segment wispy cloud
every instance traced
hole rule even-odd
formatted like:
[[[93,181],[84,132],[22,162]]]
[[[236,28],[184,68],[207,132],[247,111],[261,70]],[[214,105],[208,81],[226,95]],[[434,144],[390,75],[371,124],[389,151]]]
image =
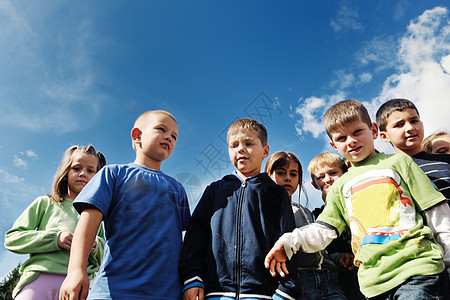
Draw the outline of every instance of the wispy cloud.
[[[64,26],[50,21],[53,15],[58,13],[64,3],[52,3],[52,5],[33,6],[32,9],[22,6],[16,2],[2,1],[0,5],[0,42],[0,83],[0,99],[2,106],[0,113],[0,124],[17,126],[31,131],[43,131],[51,129],[60,132],[67,132],[77,128],[82,128],[86,125],[82,120],[87,110],[94,119],[100,110],[98,103],[105,97],[95,89],[98,78],[92,56],[95,51],[96,37],[92,36],[89,20],[67,20]]]
[[[7,172],[1,169],[0,170],[0,181],[1,181],[8,184],[18,184],[24,181],[24,179],[19,177],[15,175],[10,174]]]
[[[338,33],[350,31],[360,31],[363,29],[363,25],[359,17],[359,14],[356,8],[352,6],[350,2],[346,0],[343,1],[342,0],[338,9],[337,14],[330,22],[330,25],[334,31]]]
[[[322,123],[323,114],[327,108],[346,97],[356,86],[368,83],[373,80],[372,72],[378,73],[383,70],[393,70],[385,79],[379,94],[369,101],[364,103],[373,117],[376,111],[381,104],[391,98],[400,97],[411,99],[417,105],[424,123],[426,133],[430,133],[438,129],[449,129],[448,114],[450,107],[450,22],[448,9],[441,7],[436,7],[423,13],[418,17],[411,21],[403,34],[399,36],[376,37],[364,44],[363,48],[356,52],[355,67],[344,70],[334,71],[335,79],[331,81],[329,85],[330,89],[336,90],[335,94],[322,96],[312,96],[305,99],[301,98],[298,106],[294,110],[297,117],[296,129],[299,134],[311,133],[315,138],[325,135]],[[377,142],[376,146],[380,150],[389,152],[390,147],[387,143],[381,144]]]
[[[14,157],[13,162],[16,167],[26,169],[27,167],[27,163],[17,155],[14,155]]]

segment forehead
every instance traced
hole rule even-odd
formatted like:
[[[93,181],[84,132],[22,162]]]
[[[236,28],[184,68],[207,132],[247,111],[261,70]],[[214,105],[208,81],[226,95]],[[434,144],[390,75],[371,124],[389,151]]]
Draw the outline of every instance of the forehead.
[[[79,151],[75,151],[72,156],[72,164],[84,164],[94,166],[96,167],[98,163],[98,161],[97,157],[91,154],[88,154],[84,152]]]
[[[331,133],[332,136],[341,135],[345,135],[351,132],[356,128],[359,128],[370,129],[368,125],[360,119],[356,119],[358,120],[354,120],[340,126],[334,129]]]
[[[298,171],[299,169],[299,167],[297,163],[291,160],[287,161],[285,165],[278,167],[278,169],[285,169],[291,171]]]
[[[258,134],[255,130],[249,129],[240,129],[228,134],[228,141],[237,140],[250,140],[257,139],[259,140]]]
[[[178,130],[178,128],[177,124],[171,117],[164,114],[159,113],[155,114],[157,113],[150,115],[148,121],[148,125],[155,125],[159,124],[167,126],[172,128]]]
[[[416,110],[410,108],[406,108],[402,110],[397,110],[392,112],[386,119],[386,123],[390,123],[402,120],[405,120],[413,118],[419,118],[419,116]]]

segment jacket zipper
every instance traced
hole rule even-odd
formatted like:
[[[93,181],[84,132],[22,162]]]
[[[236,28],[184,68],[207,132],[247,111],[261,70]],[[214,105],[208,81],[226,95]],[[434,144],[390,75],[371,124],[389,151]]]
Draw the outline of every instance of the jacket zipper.
[[[242,237],[241,236],[241,225],[242,211],[244,191],[246,187],[246,181],[243,181],[241,187],[240,198],[239,196],[238,203],[237,225],[236,230],[237,228],[236,250],[236,300],[239,300],[240,289],[241,273],[241,248],[240,246]]]

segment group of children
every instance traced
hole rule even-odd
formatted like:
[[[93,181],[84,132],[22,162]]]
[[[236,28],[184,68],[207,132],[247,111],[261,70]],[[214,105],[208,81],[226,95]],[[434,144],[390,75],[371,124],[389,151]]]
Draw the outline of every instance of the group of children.
[[[104,156],[91,147],[72,147],[67,150],[56,175],[52,194],[35,199],[5,235],[5,248],[18,253],[30,253],[30,258],[21,267],[21,279],[14,292],[15,299],[207,299],[382,299],[448,299],[446,267],[450,265],[450,209],[447,203],[450,190],[449,161],[449,138],[445,133],[427,141],[431,154],[422,152],[423,127],[414,104],[406,99],[393,99],[382,105],[377,113],[377,123],[372,123],[365,107],[357,100],[344,100],[331,107],[324,116],[324,124],[332,146],[343,158],[331,153],[321,153],[308,166],[313,186],[321,191],[325,206],[312,212],[291,199],[295,191],[302,188],[303,175],[300,161],[293,153],[282,151],[272,154],[267,160],[265,172],[261,173],[262,161],[270,155],[266,128],[258,121],[246,118],[235,121],[227,131],[228,154],[236,171],[207,186],[191,217],[185,190],[180,183],[160,171],[161,163],[172,154],[178,135],[178,126],[174,116],[164,111],[149,111],[138,117],[131,132],[132,145],[136,153],[135,161],[129,164],[105,166]],[[378,135],[378,125],[381,139],[392,144],[395,150],[411,156],[415,161],[402,154],[386,155],[375,150],[374,141]]]

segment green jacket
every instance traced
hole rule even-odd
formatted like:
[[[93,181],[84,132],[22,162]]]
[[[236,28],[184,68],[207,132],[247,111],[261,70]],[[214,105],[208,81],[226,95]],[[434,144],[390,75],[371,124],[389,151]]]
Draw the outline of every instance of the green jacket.
[[[23,287],[36,279],[41,272],[57,274],[67,274],[70,251],[59,248],[57,241],[60,233],[65,231],[74,232],[78,219],[79,215],[73,207],[71,200],[65,199],[60,203],[56,202],[51,198],[47,196],[41,196],[34,200],[17,219],[10,230],[5,233],[5,248],[17,254],[30,254],[30,258],[21,265],[20,272],[21,276],[19,281],[13,292],[13,298],[21,291]],[[100,225],[97,238],[97,245],[94,251],[91,252],[88,261],[87,273],[90,279],[94,277],[100,266],[103,255],[104,241],[104,235],[103,226]]]

